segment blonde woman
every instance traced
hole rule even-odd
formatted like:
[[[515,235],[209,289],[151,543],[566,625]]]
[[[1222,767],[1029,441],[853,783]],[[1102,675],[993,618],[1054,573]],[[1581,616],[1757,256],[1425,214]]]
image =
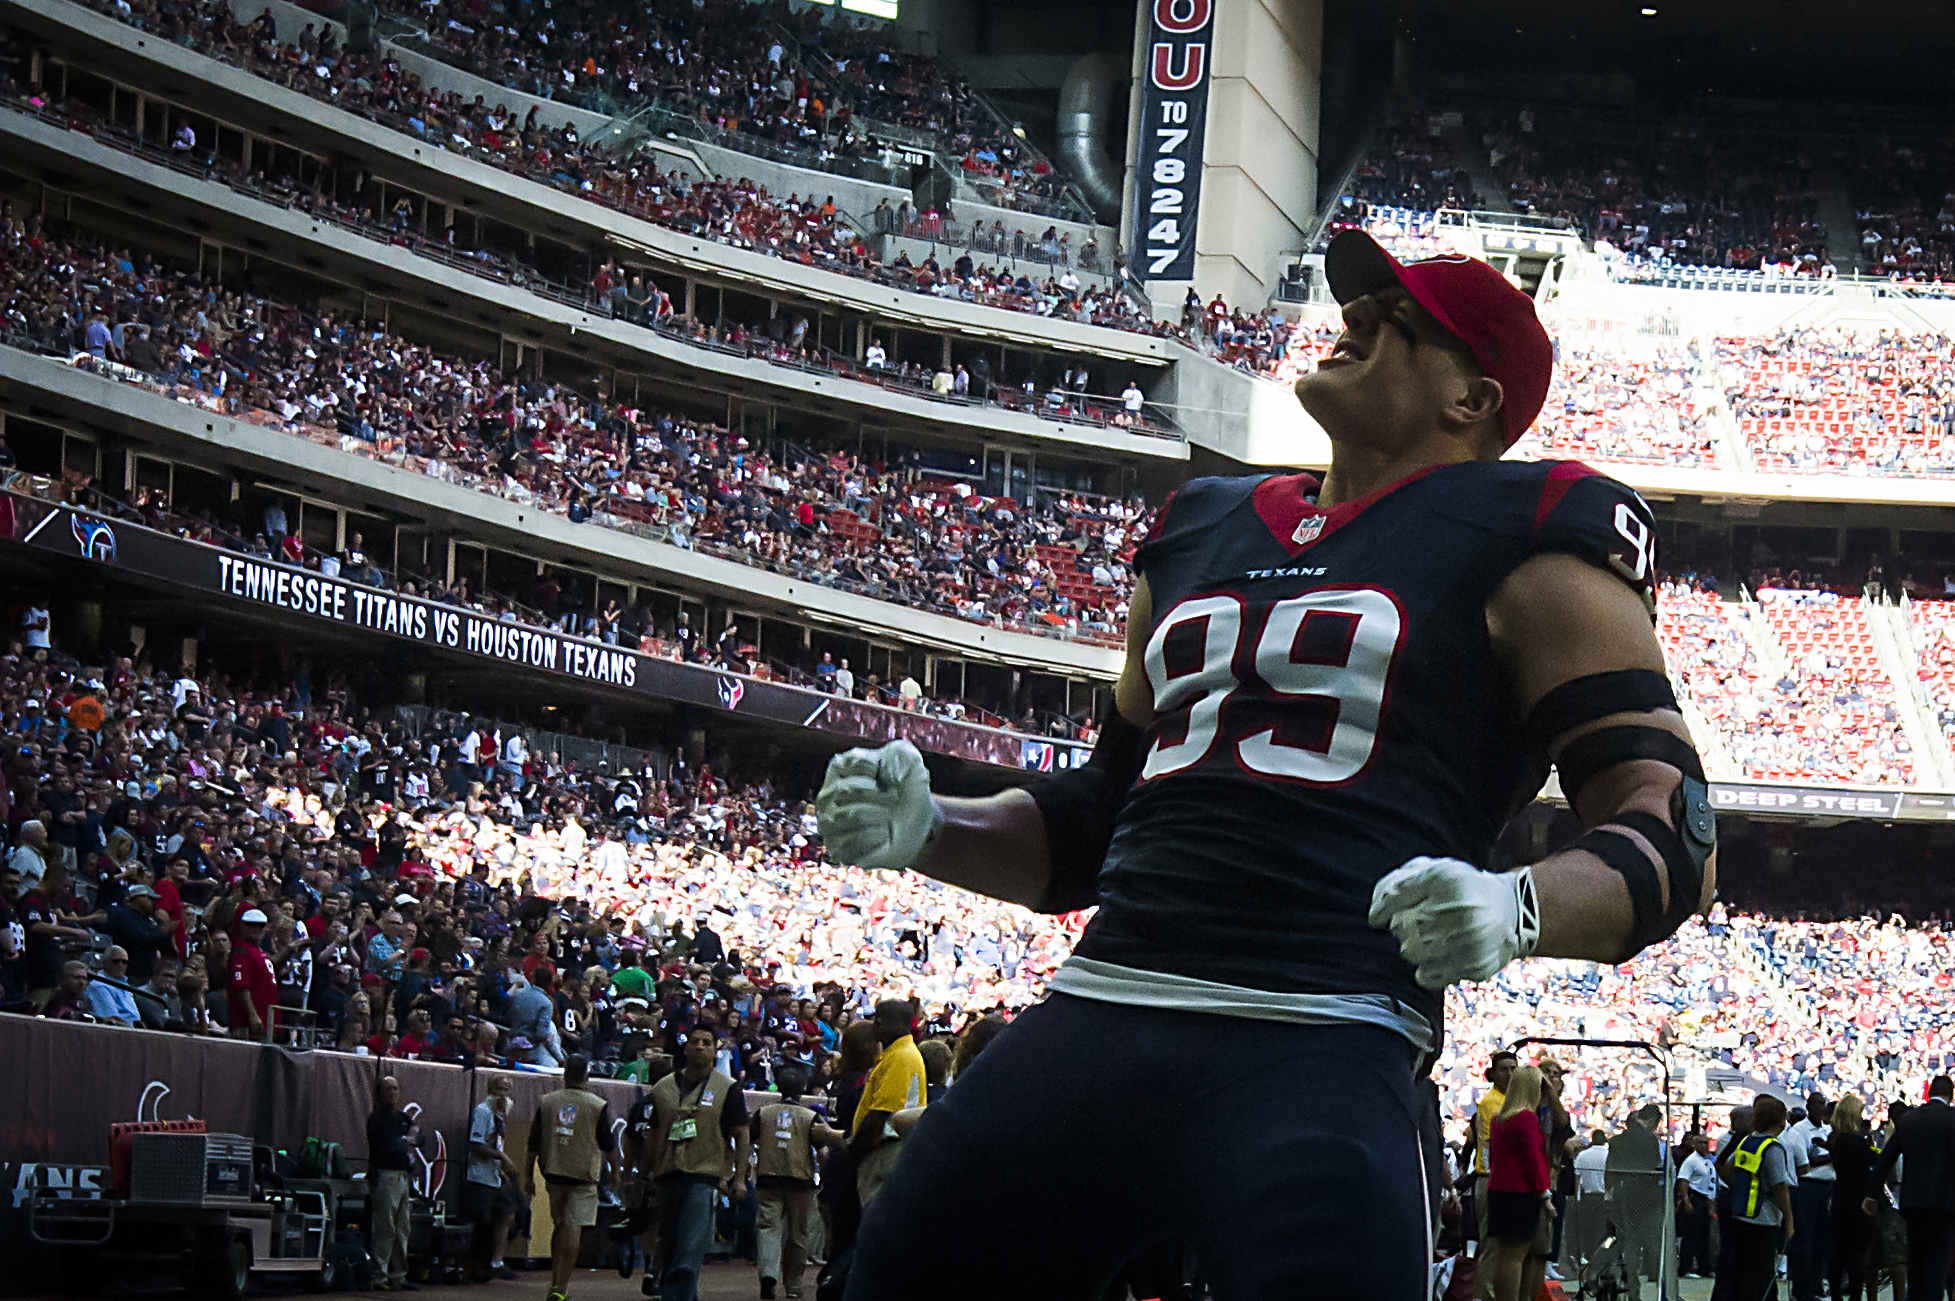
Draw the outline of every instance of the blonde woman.
[[[1496,1301],[1521,1301],[1522,1277],[1527,1257],[1545,1216],[1552,1216],[1550,1168],[1537,1111],[1543,1096],[1543,1078],[1539,1067],[1527,1066],[1514,1071],[1505,1092],[1504,1103],[1489,1128],[1488,1144],[1487,1229],[1490,1243],[1482,1258]]]
[[[1831,1262],[1830,1292],[1835,1301],[1859,1301],[1864,1292],[1870,1299],[1877,1290],[1878,1271],[1870,1278],[1867,1266],[1875,1235],[1875,1220],[1864,1211],[1863,1200],[1875,1194],[1872,1170],[1876,1153],[1865,1130],[1863,1099],[1857,1093],[1846,1093],[1832,1109],[1828,1150],[1836,1173],[1831,1212],[1834,1247]]]

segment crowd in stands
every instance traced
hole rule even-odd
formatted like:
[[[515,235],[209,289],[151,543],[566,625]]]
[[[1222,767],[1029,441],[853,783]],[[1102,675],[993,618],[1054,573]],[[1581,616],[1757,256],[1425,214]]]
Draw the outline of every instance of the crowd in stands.
[[[1916,671],[1926,703],[1951,747],[1955,747],[1955,600],[1912,600],[1908,606],[1914,650],[1917,658]]]
[[[977,495],[965,482],[926,477],[912,467],[866,464],[851,456],[762,451],[731,430],[504,373],[487,362],[446,355],[367,324],[223,288],[190,271],[171,271],[145,255],[51,238],[36,217],[21,221],[0,211],[6,275],[0,325],[15,344],[71,357],[189,401],[414,466],[432,475],[599,524],[652,530],[660,537],[780,571],[979,621],[1116,639],[1132,583],[1125,564],[1142,522],[1139,505],[1048,493],[1035,505]],[[247,532],[246,543],[269,550],[274,540]]]
[[[870,228],[946,242],[947,258],[915,265],[905,252],[885,263],[829,196],[775,195],[750,178],[696,178],[682,168],[663,170],[650,147],[615,152],[581,137],[574,124],[547,125],[534,107],[524,113],[430,89],[386,54],[355,55],[338,48],[329,28],[280,46],[268,15],[242,24],[223,0],[142,0],[139,5],[102,4],[110,15],[441,148],[686,234],[921,293],[1126,331],[1195,341],[1170,322],[1150,320],[1117,287],[1081,283],[1067,263],[1103,272],[1108,262],[1090,240],[1075,252],[1057,233],[1004,232],[1001,222],[961,229],[946,209],[890,209],[887,222],[873,213],[857,215]],[[294,202],[332,212],[339,206],[313,185],[274,184],[257,175],[241,178]],[[57,107],[77,124],[108,137],[129,136],[71,99]],[[193,133],[179,160],[219,174],[230,172]],[[23,97],[15,62],[0,65],[0,92]],[[485,269],[507,268],[507,251],[473,250]],[[460,233],[452,228],[427,232],[435,244],[452,246]],[[991,251],[1011,264],[974,262],[968,250]],[[44,98],[18,102],[45,108]],[[1058,274],[1036,274],[1040,263]]]
[[[1408,129],[1391,131],[1359,160],[1340,203],[1339,219],[1359,225],[1370,210],[1385,209],[1433,212],[1443,209],[1474,210],[1485,206],[1467,173],[1437,129],[1421,135]]]
[[[958,160],[961,172],[999,206],[1042,209],[1059,191],[1061,180],[1042,156],[1006,129],[960,74],[941,59],[905,53],[877,22],[858,15],[729,0],[627,7],[595,0],[528,13],[493,9],[477,0],[394,0],[389,7],[425,30],[431,49],[446,61],[524,93],[621,115],[652,102],[716,127],[736,149],[746,136],[832,158],[876,157],[892,142],[878,130],[888,123],[934,140],[936,151]]]
[[[1070,947],[1082,919],[1041,917],[917,878],[839,868],[823,862],[809,806],[762,781],[736,786],[674,750],[659,771],[586,772],[525,748],[521,730],[470,720],[422,734],[363,708],[343,678],[254,690],[215,672],[174,676],[125,659],[88,671],[55,651],[14,646],[0,678],[0,762],[10,854],[4,891],[4,1002],[47,1004],[67,961],[95,962],[112,941],[130,958],[127,982],[163,996],[138,999],[138,1023],[326,1046],[397,1056],[552,1063],[571,1050],[616,1063],[629,1037],[671,1054],[694,1020],[731,1030],[736,1075],[765,1088],[776,1065],[795,1059],[820,1074],[840,1032],[876,993],[915,998],[939,1029],[995,1009],[1023,1006]],[[240,920],[255,907],[269,920],[257,944],[270,965],[271,989],[239,981]],[[650,974],[623,1004],[600,976],[628,965]],[[130,1006],[105,985],[49,1015]],[[552,1004],[532,1009],[519,980],[553,994]],[[466,1035],[449,1037],[450,1018],[466,1018]]]
[[[1880,662],[1860,599],[1819,588],[1767,586],[1758,591],[1756,608],[1725,603],[1709,585],[1688,579],[1667,580],[1659,594],[1658,629],[1674,674],[1746,777],[1757,780],[1812,780],[1870,785],[1906,784],[1913,780],[1914,758],[1900,716],[1895,687]],[[1775,661],[1783,666],[1775,679],[1767,666]]]
[[[1828,328],[1811,328],[1759,336],[1718,338],[1715,345],[1720,379],[1734,417],[1760,470],[1923,476],[1955,473],[1955,347],[1945,335]]]
[[[1664,347],[1647,356],[1610,346],[1564,346],[1559,350],[1552,386],[1541,415],[1524,440],[1523,454],[1566,459],[1655,463],[1710,468],[1718,467],[1717,437],[1708,402],[1698,399],[1699,357],[1694,343],[1683,349]]]
[[[1819,276],[1827,266],[1827,230],[1818,217],[1810,160],[1794,155],[1775,159],[1769,150],[1734,146],[1714,132],[1668,132],[1651,139],[1647,125],[1543,121],[1526,108],[1471,111],[1451,135],[1478,135],[1477,142],[1514,213],[1571,225],[1585,237],[1627,255],[1623,276],[1643,276],[1649,264],[1761,269]],[[1440,117],[1432,117],[1426,136],[1396,129],[1361,159],[1333,217],[1333,225],[1364,225],[1412,256],[1433,247],[1427,212],[1489,207],[1457,160]]]
[[[1947,190],[1953,157],[1944,144],[1931,139],[1889,138],[1861,140],[1849,156],[1850,180],[1866,272],[1902,280],[1938,283],[1955,279],[1955,193]]]
[[[908,874],[864,872],[824,862],[808,804],[764,775],[732,782],[677,750],[651,768],[588,771],[527,747],[523,730],[461,715],[416,720],[366,709],[345,677],[255,686],[217,671],[175,674],[125,659],[90,668],[64,655],[54,647],[14,644],[0,664],[0,807],[9,856],[0,884],[0,1003],[198,1033],[265,1037],[387,1056],[547,1064],[579,1050],[620,1074],[648,1052],[673,1054],[692,1023],[722,1027],[732,1074],[764,1089],[790,1060],[829,1080],[839,1035],[877,994],[915,998],[935,1031],[1029,1004],[1076,939],[1084,916],[1041,917]],[[1449,994],[1449,1043],[1437,1070],[1449,1118],[1469,1116],[1486,1052],[1530,1034],[1650,1040],[1780,1089],[1876,1090],[1954,1059],[1948,926],[1896,918],[1803,922],[1718,908],[1620,969],[1542,959]],[[1601,1055],[1570,1065],[1569,1106],[1588,1124],[1617,1124],[1645,1098]],[[83,963],[80,988],[64,990],[68,962]],[[242,922],[253,908],[268,920],[258,935]]]
[[[1521,214],[1570,221],[1587,239],[1603,241],[1634,258],[1670,264],[1757,269],[1767,263],[1817,275],[1826,256],[1827,232],[1819,217],[1810,159],[1730,140],[1717,131],[1660,131],[1652,137],[1647,127],[1623,124],[1536,123],[1532,111],[1525,109],[1482,134],[1491,167],[1504,183],[1509,203]]]

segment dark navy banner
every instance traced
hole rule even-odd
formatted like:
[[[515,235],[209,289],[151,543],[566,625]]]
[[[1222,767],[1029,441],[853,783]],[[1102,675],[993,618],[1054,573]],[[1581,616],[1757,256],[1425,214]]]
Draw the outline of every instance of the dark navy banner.
[[[1063,742],[1030,742],[1016,733],[917,713],[644,653],[399,594],[228,550],[12,493],[0,493],[0,537],[299,618],[314,618],[463,654],[494,659],[522,669],[572,677],[591,684],[706,706],[873,744],[901,738],[927,751],[1013,768],[1051,769],[1086,760],[1087,747]]]
[[[1142,0],[1149,8],[1148,36],[1144,56],[1138,148],[1133,194],[1130,268],[1143,281],[1192,280],[1195,273],[1195,242],[1203,164],[1206,112],[1213,51],[1214,0]]]

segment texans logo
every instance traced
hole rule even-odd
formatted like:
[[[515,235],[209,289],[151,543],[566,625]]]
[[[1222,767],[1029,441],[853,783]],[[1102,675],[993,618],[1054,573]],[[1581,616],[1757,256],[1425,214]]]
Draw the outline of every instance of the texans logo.
[[[419,1169],[419,1177],[412,1181],[417,1192],[426,1200],[433,1201],[438,1199],[444,1187],[447,1169],[447,1148],[445,1136],[437,1129],[435,1133],[435,1153],[431,1159],[417,1147],[410,1150],[410,1156]],[[422,1111],[420,1103],[410,1103],[402,1108],[403,1112],[418,1124]]]
[[[111,564],[116,562],[116,538],[111,526],[103,522],[73,515],[71,521],[73,531],[83,557]]]
[[[723,707],[729,710],[735,709],[744,696],[744,684],[733,678],[722,676],[717,679],[718,696]]]

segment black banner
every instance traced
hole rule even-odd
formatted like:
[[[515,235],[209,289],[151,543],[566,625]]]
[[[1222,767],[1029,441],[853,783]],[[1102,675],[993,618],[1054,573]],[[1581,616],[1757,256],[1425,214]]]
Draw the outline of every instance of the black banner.
[[[1133,193],[1132,271],[1143,281],[1194,279],[1195,245],[1204,152],[1206,111],[1213,50],[1214,0],[1142,0],[1150,6],[1142,82],[1140,133]]]
[[[1066,767],[1088,756],[1086,747],[1064,742],[1029,742],[1016,734],[673,660],[394,593],[189,540],[16,494],[0,494],[0,534],[25,544],[297,617],[314,618],[526,669],[571,677],[595,685],[699,705],[875,744],[909,738],[919,749],[1014,769]]]
[[[1942,793],[1895,790],[1849,790],[1835,787],[1760,785],[1712,782],[1711,803],[1719,813],[1786,816],[1804,818],[1857,818],[1906,821],[1955,821],[1955,796]]]

